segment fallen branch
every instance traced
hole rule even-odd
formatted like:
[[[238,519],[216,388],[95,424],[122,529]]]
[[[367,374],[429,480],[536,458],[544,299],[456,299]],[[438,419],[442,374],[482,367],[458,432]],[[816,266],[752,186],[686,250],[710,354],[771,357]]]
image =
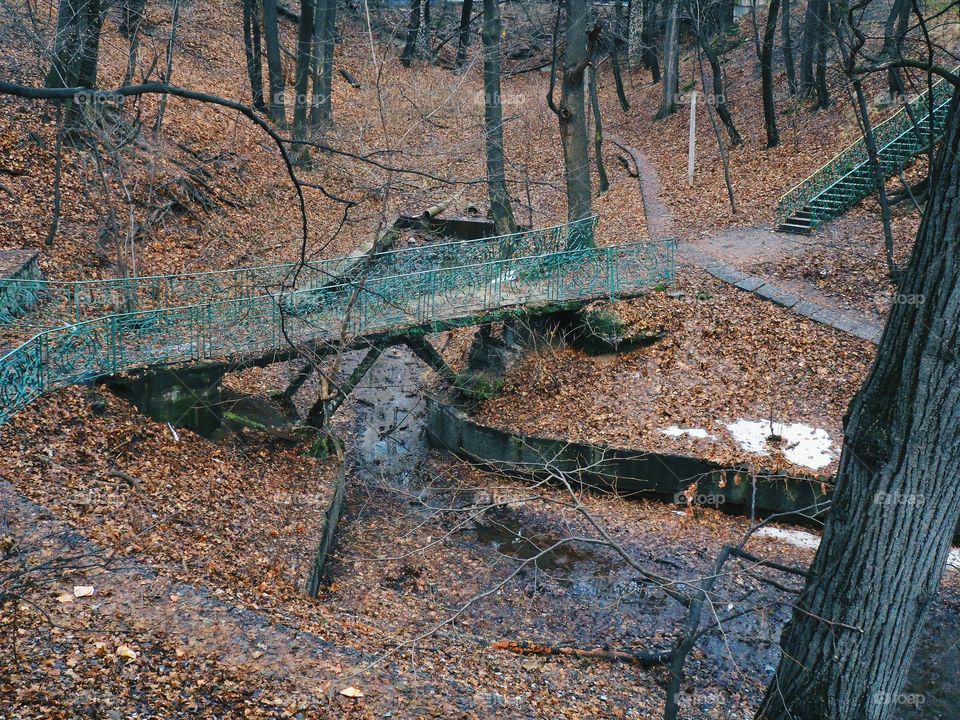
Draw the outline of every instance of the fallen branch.
[[[492,649],[503,650],[524,655],[567,656],[605,660],[630,664],[643,667],[649,667],[666,664],[674,657],[674,650],[649,653],[636,653],[622,650],[586,649],[562,645],[548,645],[522,641],[505,640],[496,642],[491,645]]]

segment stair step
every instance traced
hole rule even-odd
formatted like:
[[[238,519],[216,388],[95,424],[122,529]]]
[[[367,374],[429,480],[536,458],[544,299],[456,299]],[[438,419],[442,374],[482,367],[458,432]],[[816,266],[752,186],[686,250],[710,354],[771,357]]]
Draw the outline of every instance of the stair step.
[[[811,234],[812,230],[811,225],[795,225],[789,222],[785,222],[776,227],[776,231],[785,233],[806,235]]]

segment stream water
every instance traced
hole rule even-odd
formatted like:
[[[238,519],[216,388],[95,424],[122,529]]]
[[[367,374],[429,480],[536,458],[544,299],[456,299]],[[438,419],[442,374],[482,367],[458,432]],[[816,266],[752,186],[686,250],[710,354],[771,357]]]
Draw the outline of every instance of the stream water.
[[[665,603],[659,593],[647,593],[621,561],[605,551],[577,545],[565,545],[540,559],[517,579],[530,595],[539,593],[544,628],[561,632],[566,621],[584,643],[623,643],[648,638],[676,626],[683,618],[675,603]],[[425,386],[433,374],[404,347],[393,347],[384,352],[345,405],[342,432],[350,433],[354,470],[390,486],[417,489],[417,468],[427,455]],[[901,720],[958,718],[960,710],[960,599],[941,598],[932,606],[906,686],[899,696],[889,699],[898,705],[894,716]],[[696,662],[700,671],[706,670],[718,685],[735,689],[746,677],[765,682],[772,673],[779,656],[774,640],[789,616],[786,610],[775,611],[762,620],[751,614],[726,624],[724,635],[707,635],[697,644],[706,657]],[[488,556],[528,559],[560,535],[549,516],[522,507],[510,507],[463,532],[460,541]],[[506,602],[486,603],[485,613],[501,615],[504,622],[510,622],[512,610]],[[349,373],[361,355],[346,357],[344,372]],[[610,628],[619,628],[617,638],[609,638]],[[417,492],[440,492],[433,488],[419,488]]]

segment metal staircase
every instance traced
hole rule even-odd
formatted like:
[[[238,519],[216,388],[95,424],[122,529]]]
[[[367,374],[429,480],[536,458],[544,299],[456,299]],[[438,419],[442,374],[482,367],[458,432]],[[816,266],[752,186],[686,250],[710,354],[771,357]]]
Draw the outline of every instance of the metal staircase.
[[[860,138],[780,198],[777,211],[777,231],[799,234],[809,234],[816,226],[841,214],[877,189],[877,185],[864,140]],[[874,128],[879,162],[885,178],[903,169],[917,153],[942,134],[954,86],[942,80],[933,87],[933,109],[931,121],[929,92],[925,92],[909,103],[909,112],[904,108]]]

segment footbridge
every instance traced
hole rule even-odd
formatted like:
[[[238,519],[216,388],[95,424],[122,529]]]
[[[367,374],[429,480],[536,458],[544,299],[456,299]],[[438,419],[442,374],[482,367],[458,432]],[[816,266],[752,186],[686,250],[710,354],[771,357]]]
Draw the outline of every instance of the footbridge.
[[[68,385],[86,383],[133,370],[173,365],[219,362],[235,367],[266,364],[295,357],[307,347],[319,351],[367,345],[407,342],[412,335],[569,308],[599,299],[631,297],[674,278],[676,246],[672,240],[595,247],[593,217],[560,226],[474,240],[425,245],[311,262],[260,266],[220,271],[68,282],[27,279],[0,279],[0,347],[9,348],[0,352],[0,424],[40,395]]]

